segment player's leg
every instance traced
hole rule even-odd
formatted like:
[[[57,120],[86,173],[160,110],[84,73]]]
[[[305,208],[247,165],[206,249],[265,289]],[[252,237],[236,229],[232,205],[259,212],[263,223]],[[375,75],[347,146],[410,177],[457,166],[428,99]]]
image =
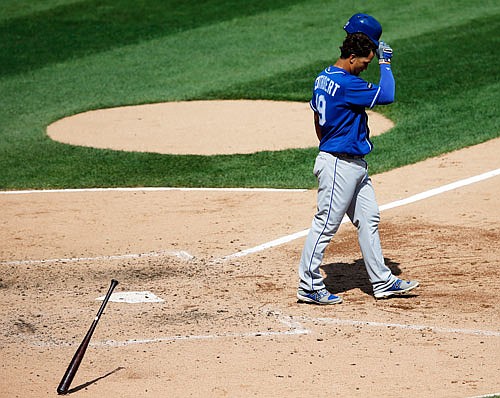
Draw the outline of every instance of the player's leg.
[[[380,218],[379,211],[371,181],[367,173],[366,177],[360,185],[351,205],[348,210],[348,214],[354,225],[358,227],[358,237],[366,268],[373,288],[375,298],[383,298],[407,293],[419,286],[419,282],[414,280],[410,281],[404,281],[393,275],[391,271],[385,264],[381,247],[378,226]]]
[[[337,231],[351,201],[358,183],[363,175],[357,166],[353,167],[352,163],[337,158],[328,153],[320,152],[316,159],[314,172],[318,180],[318,194],[317,198],[318,210],[314,218],[302,252],[299,268],[299,288],[308,291],[323,289],[325,285],[319,269],[324,255],[325,248]]]
[[[357,227],[358,233],[358,240],[370,281],[372,284],[374,292],[386,289],[394,283],[397,279],[392,273],[385,263],[382,250],[381,245],[378,227],[380,219],[380,214],[371,180],[367,174],[358,187],[347,213],[353,224]]]

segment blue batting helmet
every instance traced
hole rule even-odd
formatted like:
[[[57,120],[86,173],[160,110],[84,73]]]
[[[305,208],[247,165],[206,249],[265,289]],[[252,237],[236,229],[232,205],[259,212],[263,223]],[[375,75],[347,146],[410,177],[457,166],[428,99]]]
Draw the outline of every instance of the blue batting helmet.
[[[344,26],[344,30],[349,34],[358,33],[363,33],[369,37],[372,42],[377,46],[379,45],[379,40],[382,33],[382,27],[380,23],[373,17],[367,14],[359,13],[352,16],[347,22]]]

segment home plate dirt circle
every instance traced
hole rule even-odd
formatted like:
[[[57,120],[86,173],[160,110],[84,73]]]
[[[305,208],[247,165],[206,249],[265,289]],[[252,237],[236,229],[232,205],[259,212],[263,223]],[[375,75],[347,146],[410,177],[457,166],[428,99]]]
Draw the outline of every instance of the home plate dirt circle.
[[[313,126],[313,113],[308,103],[269,101],[227,100],[225,101],[196,101],[174,102],[121,107],[89,111],[62,119],[48,126],[47,133],[54,140],[68,144],[118,150],[172,154],[189,154],[204,155],[227,154],[246,154],[261,151],[274,151],[295,148],[316,147],[318,143]],[[377,113],[368,111],[371,136],[383,133],[393,127],[392,121]]]

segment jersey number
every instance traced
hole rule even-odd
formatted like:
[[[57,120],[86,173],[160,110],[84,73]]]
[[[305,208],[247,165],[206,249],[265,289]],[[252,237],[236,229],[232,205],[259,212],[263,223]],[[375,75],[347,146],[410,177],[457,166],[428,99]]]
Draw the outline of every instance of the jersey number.
[[[321,94],[322,95],[318,94],[316,96],[316,107],[318,111],[319,117],[319,122],[320,126],[323,126],[326,122],[326,99],[325,95]],[[335,95],[337,91],[340,87],[341,86],[334,82],[334,86],[332,94],[331,92],[331,98]]]
[[[320,127],[324,125],[326,121],[326,99],[324,95],[317,95],[316,98],[316,107],[318,111],[319,117],[319,121]]]

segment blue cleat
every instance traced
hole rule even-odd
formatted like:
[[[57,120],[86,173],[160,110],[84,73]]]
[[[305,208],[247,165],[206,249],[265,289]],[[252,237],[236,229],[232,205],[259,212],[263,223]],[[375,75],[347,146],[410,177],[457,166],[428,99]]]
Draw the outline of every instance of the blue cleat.
[[[374,293],[374,297],[378,299],[379,298],[387,298],[391,296],[398,295],[402,295],[407,293],[419,286],[419,281],[404,281],[398,278],[390,287],[382,291]]]
[[[297,294],[297,299],[301,302],[319,304],[321,305],[336,304],[342,303],[342,298],[331,293],[325,288],[319,290],[313,291],[307,291],[299,288]]]

